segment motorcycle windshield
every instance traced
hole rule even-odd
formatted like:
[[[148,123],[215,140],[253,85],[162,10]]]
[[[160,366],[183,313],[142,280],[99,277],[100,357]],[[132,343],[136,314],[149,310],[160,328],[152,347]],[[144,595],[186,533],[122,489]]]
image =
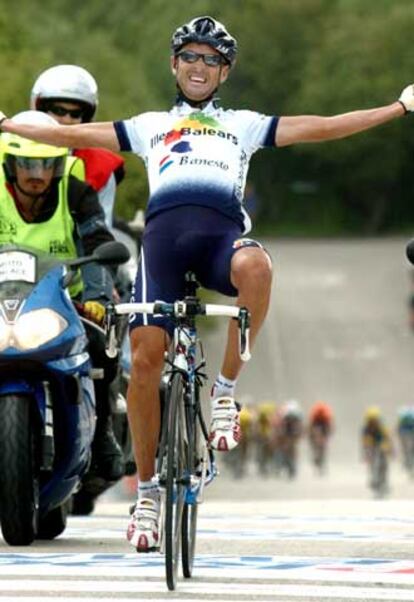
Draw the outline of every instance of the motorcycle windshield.
[[[35,249],[29,247],[13,245],[2,245],[0,248],[0,300],[15,299],[15,300],[27,297],[38,281],[53,267],[63,262],[50,255],[42,253]]]

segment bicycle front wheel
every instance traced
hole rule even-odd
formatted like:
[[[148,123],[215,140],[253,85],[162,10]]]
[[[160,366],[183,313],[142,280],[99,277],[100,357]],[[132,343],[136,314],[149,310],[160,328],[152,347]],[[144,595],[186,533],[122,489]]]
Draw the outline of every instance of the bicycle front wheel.
[[[185,578],[191,578],[193,569],[196,539],[198,506],[197,502],[191,503],[192,504],[186,502],[184,505],[182,519],[182,562],[183,574]]]
[[[183,509],[185,497],[185,458],[183,412],[183,387],[181,375],[175,372],[171,378],[167,393],[168,423],[167,446],[165,461],[167,465],[165,489],[165,504],[164,527],[166,580],[169,590],[174,590],[176,586],[181,540],[181,529]]]

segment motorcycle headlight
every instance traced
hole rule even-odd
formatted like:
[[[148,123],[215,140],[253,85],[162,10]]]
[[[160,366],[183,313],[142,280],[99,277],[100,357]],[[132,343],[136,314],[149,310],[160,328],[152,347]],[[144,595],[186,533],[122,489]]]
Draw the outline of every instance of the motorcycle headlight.
[[[67,327],[68,323],[64,318],[54,311],[50,309],[39,309],[27,313],[20,316],[12,328],[10,334],[10,342],[9,344],[21,350],[26,350],[36,348],[46,343],[61,334]],[[0,342],[1,340],[1,329],[0,331]]]

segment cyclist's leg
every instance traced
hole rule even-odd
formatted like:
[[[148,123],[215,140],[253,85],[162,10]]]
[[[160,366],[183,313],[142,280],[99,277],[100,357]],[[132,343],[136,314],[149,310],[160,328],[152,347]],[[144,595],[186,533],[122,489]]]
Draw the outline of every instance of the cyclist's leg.
[[[128,417],[131,431],[138,474],[138,499],[127,532],[128,541],[140,552],[150,551],[158,545],[159,490],[153,480],[155,469],[155,461],[160,429],[160,408],[159,389],[160,381],[168,339],[167,333],[171,331],[171,323],[164,318],[136,314],[130,317],[131,354],[132,358],[131,377],[127,393]],[[158,227],[150,227],[144,237],[140,263],[131,300],[138,302],[146,301],[150,302],[160,299],[169,302],[180,296],[181,270],[174,274],[174,269],[179,262],[174,263],[173,243],[163,227],[163,219]]]
[[[216,241],[214,253],[209,255],[208,270],[203,273],[200,279],[203,285],[228,295],[237,297],[237,304],[248,308],[251,313],[251,344],[253,344],[267,311],[270,295],[272,272],[271,261],[267,253],[259,243],[250,239],[239,239],[233,230],[222,237],[220,242]],[[239,407],[233,398],[235,383],[243,364],[239,354],[238,331],[237,324],[233,321],[229,324],[228,340],[221,372],[213,387],[213,394],[211,436],[211,445],[223,452],[236,446],[240,438],[240,430],[238,424]]]
[[[133,440],[134,452],[138,469],[138,477],[140,481],[149,481],[154,475],[155,458],[159,436],[160,424],[160,411],[159,386],[164,360],[164,353],[166,346],[165,330],[155,326],[142,326],[132,330],[130,337],[131,343],[132,363],[131,376],[127,394],[128,406],[128,418]]]
[[[127,394],[128,419],[132,437],[134,453],[138,474],[138,499],[133,511],[127,532],[127,540],[140,552],[150,551],[158,547],[159,540],[158,533],[159,495],[158,489],[153,480],[156,454],[160,428],[160,411],[159,386],[163,364],[165,344],[165,332],[157,326],[144,326],[133,329],[130,336],[132,357],[131,376]]]
[[[270,298],[272,275],[272,266],[269,256],[263,248],[252,246],[241,247],[233,256],[231,263],[231,282],[238,292],[237,305],[247,307],[251,313],[250,342],[252,346],[267,314]],[[239,353],[237,324],[231,320],[229,327],[227,344],[221,372],[229,379],[236,379],[243,365]]]
[[[237,305],[246,306],[251,313],[250,339],[253,344],[267,313],[270,297],[272,274],[272,265],[269,255],[259,242],[249,239],[235,238],[230,232],[229,236],[223,238],[222,244],[217,246],[213,261],[209,262],[210,273],[205,275],[201,281],[205,286],[231,296],[237,296]],[[232,320],[229,326],[228,339],[221,374],[230,381],[236,380],[243,365],[239,355],[237,324]]]

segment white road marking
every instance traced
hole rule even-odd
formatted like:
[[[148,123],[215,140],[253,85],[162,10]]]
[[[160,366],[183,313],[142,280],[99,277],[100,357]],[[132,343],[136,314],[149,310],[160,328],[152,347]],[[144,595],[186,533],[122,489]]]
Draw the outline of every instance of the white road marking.
[[[202,579],[233,579],[237,582],[255,579],[263,581],[276,580],[289,580],[361,583],[376,583],[414,586],[414,561],[370,559],[366,558],[352,558],[346,559],[272,556],[237,556],[204,554],[195,557],[195,576]],[[90,554],[86,553],[44,554],[40,553],[12,554],[0,554],[0,584],[11,575],[43,577],[52,575],[56,578],[61,577],[127,577],[142,580],[149,578],[159,579],[164,570],[164,558],[159,554],[138,555],[134,554]]]
[[[413,597],[412,590],[404,589],[377,587],[359,587],[320,585],[299,585],[273,584],[265,585],[258,583],[247,584],[229,583],[205,583],[187,582],[179,582],[179,592],[185,596],[186,602],[199,601],[202,589],[202,595],[215,596],[215,602],[221,602],[216,596],[223,596],[221,601],[236,600],[242,600],[248,596],[270,596],[274,599],[287,597],[310,598],[320,599],[325,598],[343,598],[349,600],[380,600],[395,601],[399,600],[412,601]],[[43,592],[48,596],[56,595],[60,602],[76,600],[114,600],[113,594],[150,594],[164,593],[166,589],[165,583],[161,581],[104,582],[95,580],[65,581],[20,581],[2,580],[0,598],[6,597],[8,601],[21,600],[33,602],[38,600],[44,602],[45,597],[37,596],[12,597],[9,593]],[[84,595],[92,591],[95,597],[85,598]],[[75,595],[69,597],[69,593],[76,594],[83,594],[81,599]],[[109,596],[100,597],[100,593],[105,593]],[[124,599],[117,596],[118,601]],[[195,598],[188,598],[192,594]],[[123,600],[131,600],[130,597]]]
[[[195,559],[194,576],[191,580],[178,579],[178,597],[181,593],[186,602],[200,602],[214,598],[215,602],[247,602],[254,599],[260,602],[293,600],[323,602],[329,600],[393,602],[414,600],[414,559],[400,560],[390,558],[326,557],[259,555],[198,554]],[[0,555],[0,602],[45,602],[57,599],[61,602],[90,602],[115,600],[119,602],[128,602],[132,599],[160,602],[170,596],[165,583],[164,558],[159,554],[138,555],[133,553],[53,553],[53,541],[47,553],[26,551],[10,552],[4,543]],[[405,546],[413,539],[414,520],[409,516],[309,516],[264,515],[245,516],[236,512],[229,516],[215,514],[200,518],[199,539],[257,540],[342,540],[352,538],[364,542],[403,541]],[[61,538],[70,544],[71,540],[124,540],[127,517],[98,515],[91,517],[70,517],[68,527]],[[125,549],[130,550],[125,541]]]
[[[414,540],[413,534],[407,530],[407,525],[414,525],[414,519],[376,518],[368,519],[355,517],[351,519],[344,517],[306,517],[302,518],[264,516],[247,519],[241,516],[225,517],[217,517],[199,518],[197,540],[259,540],[264,541],[287,540],[298,540],[302,539],[311,540],[340,541],[349,539],[381,542]],[[63,537],[70,538],[94,540],[103,539],[123,539],[126,530],[127,518],[89,517],[71,519]],[[87,523],[88,531],[84,530]],[[244,528],[237,528],[242,524]]]

